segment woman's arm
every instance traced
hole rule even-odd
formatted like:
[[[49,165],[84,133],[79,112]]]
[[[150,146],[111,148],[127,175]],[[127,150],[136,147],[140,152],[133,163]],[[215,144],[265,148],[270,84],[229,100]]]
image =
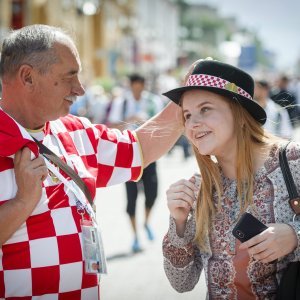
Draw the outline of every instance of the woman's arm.
[[[173,288],[180,292],[183,292],[192,290],[198,281],[203,267],[201,256],[198,248],[193,241],[195,236],[196,226],[194,211],[195,203],[199,188],[199,180],[194,176],[189,180],[182,179],[171,185],[167,192],[167,197],[168,207],[170,211],[170,224],[168,232],[164,239],[163,244],[164,266],[165,272]]]
[[[200,252],[197,246],[192,242],[195,232],[195,221],[193,217],[187,222],[185,232],[183,237],[179,237],[176,232],[176,225],[174,220],[171,216],[169,230],[163,241],[164,271],[170,283],[175,290],[179,292],[184,292],[191,291],[195,286],[199,280],[203,265]]]

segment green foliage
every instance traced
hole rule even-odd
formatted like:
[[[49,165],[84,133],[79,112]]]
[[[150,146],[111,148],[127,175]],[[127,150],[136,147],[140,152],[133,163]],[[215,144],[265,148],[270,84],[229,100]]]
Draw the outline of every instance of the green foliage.
[[[110,77],[99,77],[94,80],[94,84],[102,86],[104,88],[105,92],[110,92],[113,87],[114,87],[116,83],[115,80]]]

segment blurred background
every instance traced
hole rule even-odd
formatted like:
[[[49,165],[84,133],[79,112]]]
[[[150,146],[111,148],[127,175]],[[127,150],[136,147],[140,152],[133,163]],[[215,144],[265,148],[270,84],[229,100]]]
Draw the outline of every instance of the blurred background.
[[[146,89],[159,96],[166,103],[161,93],[179,85],[190,63],[199,58],[211,57],[238,66],[251,74],[255,79],[267,81],[270,97],[282,90],[292,97],[290,103],[300,105],[300,40],[299,36],[300,22],[300,0],[253,0],[249,1],[233,0],[56,0],[0,0],[0,45],[10,29],[17,29],[27,25],[40,23],[63,27],[74,37],[80,54],[83,70],[80,76],[87,92],[71,107],[71,113],[90,118],[93,122],[109,124],[110,105],[116,98],[121,97],[128,86],[128,75],[134,72],[142,74],[146,80]],[[164,275],[161,248],[162,239],[167,230],[169,214],[166,206],[165,193],[170,184],[182,178],[189,178],[197,169],[196,164],[185,140],[180,139],[172,151],[157,162],[158,182],[158,196],[152,212],[150,222],[154,235],[154,241],[148,240],[143,228],[144,217],[143,213],[144,205],[143,195],[139,195],[137,209],[138,232],[142,249],[137,253],[132,252],[131,245],[133,236],[126,211],[126,199],[125,186],[121,185],[98,190],[97,199],[97,214],[103,233],[108,263],[108,275],[102,276],[101,298],[110,300],[125,299],[204,299],[206,291],[204,277],[200,277],[200,282],[192,292],[180,295],[172,289]],[[299,140],[299,110],[289,113],[292,124],[292,131],[285,136]],[[284,88],[278,84],[282,78],[286,80]],[[266,83],[262,82],[264,88]]]
[[[172,70],[177,78],[190,62],[200,57],[204,58],[208,56],[237,65],[253,74],[267,74],[274,77],[276,72],[285,72],[293,76],[300,76],[300,40],[297,36],[300,26],[300,20],[298,16],[300,9],[300,2],[296,0],[281,1],[277,0],[255,0],[249,1],[225,0],[95,0],[0,0],[0,43],[11,28],[16,29],[29,24],[40,23],[64,27],[76,36],[77,43],[83,66],[83,79],[86,84],[97,82],[102,84],[105,89],[109,89],[121,80],[123,75],[136,70],[148,75],[151,83],[151,89],[157,89],[155,82],[159,74]]]

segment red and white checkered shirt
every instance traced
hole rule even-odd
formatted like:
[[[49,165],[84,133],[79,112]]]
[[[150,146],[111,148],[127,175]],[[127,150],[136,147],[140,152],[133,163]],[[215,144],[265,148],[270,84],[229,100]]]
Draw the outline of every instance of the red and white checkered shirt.
[[[56,182],[50,175],[43,183],[43,190],[42,197],[33,212],[26,221],[0,249],[0,299],[73,299],[85,299],[90,300],[99,299],[99,286],[97,275],[85,275],[82,251],[80,220],[81,216],[77,213],[74,194],[62,182]],[[94,198],[97,188],[120,183],[130,180],[137,180],[142,173],[142,157],[136,137],[130,132],[126,131],[122,133],[117,130],[110,130],[102,125],[93,125],[86,119],[69,115],[56,121],[47,123],[43,131],[43,143],[64,160],[74,169],[85,182]],[[37,145],[32,141],[26,130],[19,125],[0,109],[0,205],[15,197],[17,189],[14,173],[13,157],[15,152],[26,145],[30,148],[34,155],[38,155]],[[61,172],[64,176],[70,180],[66,174]]]

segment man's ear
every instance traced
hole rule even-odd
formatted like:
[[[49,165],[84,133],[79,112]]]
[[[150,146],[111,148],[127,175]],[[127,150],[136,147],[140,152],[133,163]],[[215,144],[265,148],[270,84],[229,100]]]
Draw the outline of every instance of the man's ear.
[[[33,70],[32,66],[28,65],[29,64],[24,64],[19,68],[18,75],[19,79],[24,87],[31,88],[32,88],[33,84]]]

